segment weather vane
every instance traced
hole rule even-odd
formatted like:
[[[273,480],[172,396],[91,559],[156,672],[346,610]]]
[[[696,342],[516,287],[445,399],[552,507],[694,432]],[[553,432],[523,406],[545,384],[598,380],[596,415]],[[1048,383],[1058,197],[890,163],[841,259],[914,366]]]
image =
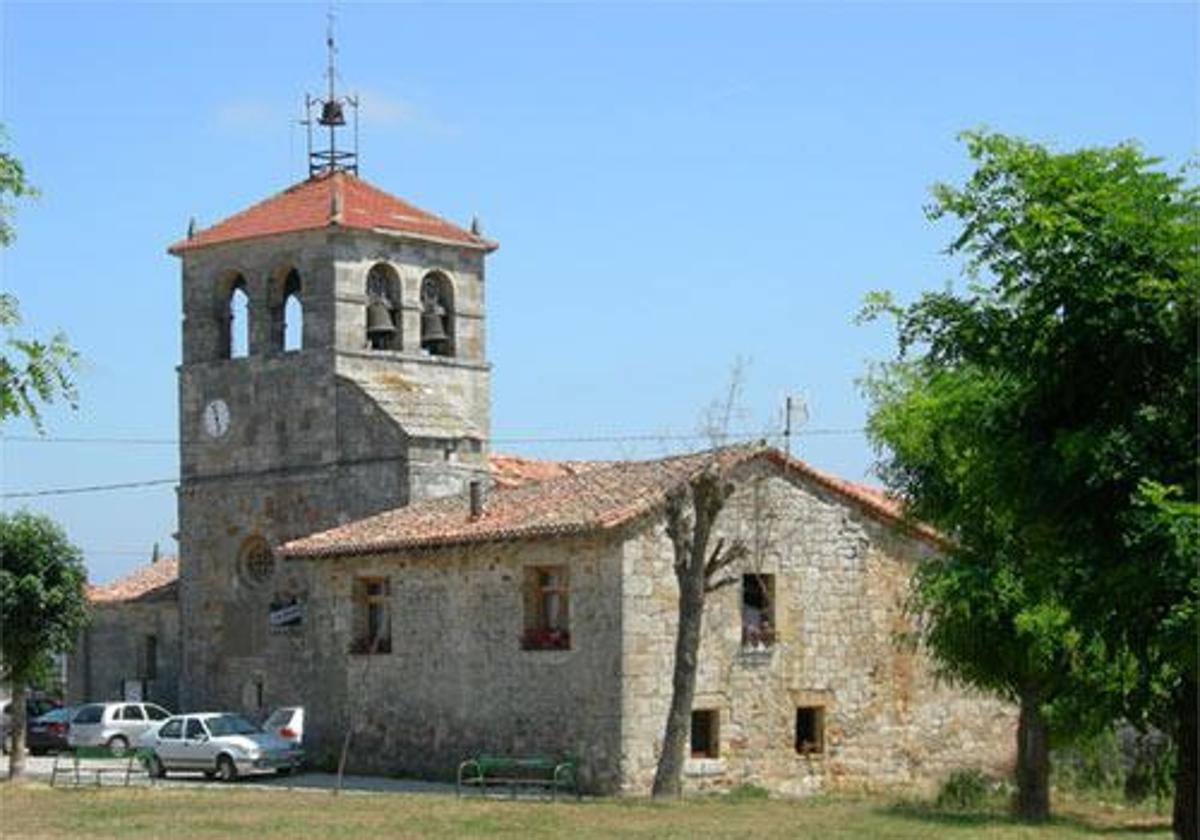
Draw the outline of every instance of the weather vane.
[[[343,171],[358,175],[358,97],[349,95],[337,96],[335,89],[336,73],[335,61],[336,51],[334,36],[334,13],[331,5],[328,15],[327,39],[328,63],[326,74],[328,85],[325,98],[306,94],[305,99],[306,118],[301,122],[307,127],[307,140],[310,177],[322,174]],[[353,109],[353,150],[342,150],[337,147],[337,131],[346,125],[346,105]],[[328,129],[328,146],[322,149],[314,149],[314,109],[320,111],[315,124]]]

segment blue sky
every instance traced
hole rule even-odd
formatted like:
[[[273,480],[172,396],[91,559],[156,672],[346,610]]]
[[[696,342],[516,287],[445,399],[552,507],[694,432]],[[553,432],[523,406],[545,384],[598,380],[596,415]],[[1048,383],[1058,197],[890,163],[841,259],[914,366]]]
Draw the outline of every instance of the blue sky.
[[[921,215],[931,182],[961,179],[969,169],[956,132],[981,125],[1064,147],[1135,139],[1176,168],[1196,150],[1198,18],[1195,4],[710,4],[340,4],[337,27],[341,80],[363,97],[362,174],[380,187],[464,224],[476,212],[502,248],[489,259],[489,351],[493,362],[494,448],[547,457],[652,457],[691,442],[534,443],[513,438],[691,434],[704,406],[724,391],[735,358],[748,359],[741,430],[775,429],[785,394],[807,399],[809,431],[861,428],[866,410],[854,380],[892,348],[885,328],[852,324],[865,292],[887,287],[905,298],[953,279],[957,268],[939,253],[952,233]],[[164,251],[194,216],[205,226],[304,177],[304,137],[296,123],[304,92],[321,88],[326,4],[5,4],[0,9],[3,54],[1,118],[41,197],[18,210],[19,241],[1,255],[4,287],[19,296],[31,331],[63,328],[85,357],[79,411],[47,410],[47,437],[140,439],[167,443],[27,442],[28,424],[9,423],[2,446],[5,493],[176,476],[179,264]],[[154,540],[174,551],[175,490],[161,487],[4,502],[45,511],[64,523],[100,582],[145,561]],[[818,467],[867,481],[873,453],[860,433],[798,436],[794,449]]]

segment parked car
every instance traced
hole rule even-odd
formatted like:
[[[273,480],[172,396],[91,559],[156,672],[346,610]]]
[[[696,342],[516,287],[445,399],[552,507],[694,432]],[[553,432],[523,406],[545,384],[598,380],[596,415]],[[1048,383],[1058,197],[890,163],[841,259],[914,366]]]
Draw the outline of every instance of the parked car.
[[[11,698],[5,698],[0,708],[0,752],[6,754],[10,751],[13,718]],[[26,696],[26,721],[28,733],[28,723],[39,716],[57,707],[59,703],[44,696]]]
[[[138,748],[149,752],[147,763],[151,776],[160,778],[173,771],[202,771],[206,777],[230,782],[245,774],[269,772],[287,773],[299,767],[303,752],[272,732],[265,732],[239,715],[217,712],[173,716],[155,729],[144,734],[137,743]]]
[[[61,707],[51,710],[35,718],[29,719],[27,724],[26,745],[31,754],[38,756],[61,751],[68,748],[67,736],[70,726],[70,721],[76,711],[75,707]]]
[[[266,732],[277,735],[282,739],[290,743],[294,748],[301,749],[303,745],[305,711],[303,707],[282,707],[274,711],[264,722],[262,728]]]
[[[120,753],[136,742],[140,736],[171,716],[167,710],[153,703],[127,702],[90,703],[79,708],[70,722],[68,741],[70,746],[107,746]]]

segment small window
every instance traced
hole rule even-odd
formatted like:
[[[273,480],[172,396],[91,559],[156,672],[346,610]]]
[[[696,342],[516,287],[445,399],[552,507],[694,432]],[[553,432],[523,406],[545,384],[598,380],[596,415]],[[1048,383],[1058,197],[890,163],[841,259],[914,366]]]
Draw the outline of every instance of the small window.
[[[143,669],[144,679],[149,680],[153,680],[157,679],[157,635],[146,635],[144,641],[144,665]]]
[[[690,752],[693,758],[719,758],[719,711],[714,709],[706,710],[693,710],[691,718]]]
[[[763,650],[772,646],[776,640],[775,617],[774,605],[775,601],[775,575],[753,573],[743,575],[742,596],[742,641],[743,647],[755,650]]]
[[[180,739],[182,732],[182,719],[175,718],[168,721],[162,725],[158,732],[158,737],[165,739]]]
[[[165,720],[171,716],[164,708],[151,704],[147,704],[144,706],[148,719],[154,721]]]
[[[187,720],[186,731],[186,740],[194,740],[208,736],[203,724],[199,719],[191,718]]]
[[[354,624],[355,634],[351,652],[362,654],[385,654],[391,652],[390,593],[389,581],[385,578],[358,578],[354,584]]]
[[[118,719],[129,721],[141,721],[146,718],[141,707],[136,705],[125,705]]]
[[[804,754],[818,754],[824,752],[824,708],[820,706],[806,706],[797,708],[795,732],[795,748],[797,753]]]
[[[567,567],[563,566],[527,567],[525,583],[525,627],[522,646],[524,650],[565,650],[571,647],[569,620],[569,591]]]

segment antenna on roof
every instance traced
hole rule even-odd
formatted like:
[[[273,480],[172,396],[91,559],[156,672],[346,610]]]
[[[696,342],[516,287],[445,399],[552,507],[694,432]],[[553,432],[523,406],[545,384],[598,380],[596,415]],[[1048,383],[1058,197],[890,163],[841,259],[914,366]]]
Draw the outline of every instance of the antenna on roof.
[[[358,97],[351,95],[337,96],[335,87],[337,75],[335,61],[337,52],[334,37],[334,14],[331,2],[328,17],[326,44],[328,53],[328,61],[326,73],[328,83],[325,98],[306,94],[305,99],[306,117],[300,122],[307,127],[309,170],[310,177],[342,171],[358,174]],[[337,149],[337,130],[346,125],[345,106],[353,108],[353,151]],[[315,124],[328,129],[328,146],[322,149],[314,149],[314,125],[313,108],[320,109]]]

